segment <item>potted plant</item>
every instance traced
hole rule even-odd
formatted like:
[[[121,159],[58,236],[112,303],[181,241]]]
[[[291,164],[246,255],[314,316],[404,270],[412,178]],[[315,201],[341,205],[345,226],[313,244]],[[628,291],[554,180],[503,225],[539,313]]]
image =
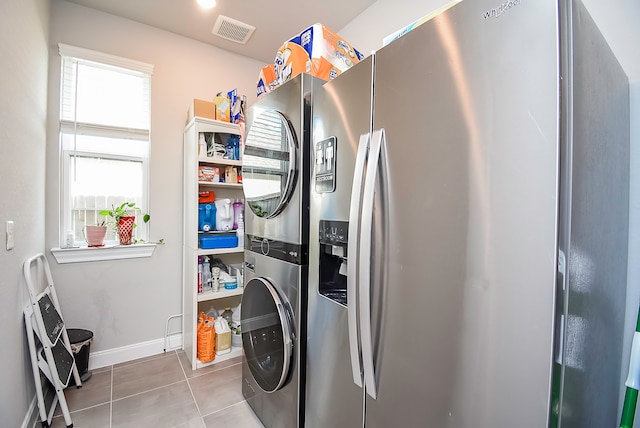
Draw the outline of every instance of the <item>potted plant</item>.
[[[119,239],[121,245],[130,245],[132,242],[132,230],[137,226],[135,222],[136,214],[140,209],[135,202],[125,202],[116,207],[112,205],[112,210],[101,210],[99,214],[102,216],[108,216],[114,219],[110,224],[114,227],[118,235]],[[150,220],[150,215],[145,213],[142,220],[146,223]]]
[[[89,247],[99,247],[104,246],[104,240],[107,231],[107,227],[104,220],[96,225],[89,225],[85,226],[85,238]]]

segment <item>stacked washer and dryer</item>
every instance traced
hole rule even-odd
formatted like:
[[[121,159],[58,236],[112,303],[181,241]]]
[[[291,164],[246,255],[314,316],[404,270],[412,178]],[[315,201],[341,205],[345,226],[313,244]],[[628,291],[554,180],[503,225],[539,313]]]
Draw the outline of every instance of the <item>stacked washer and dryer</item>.
[[[244,355],[242,371],[242,392],[249,405],[267,428],[295,428],[304,425],[306,321],[308,267],[310,156],[312,120],[311,102],[314,89],[320,86],[322,81],[301,73],[252,105],[247,114],[247,128],[242,168],[245,197],[245,261],[244,290],[241,308],[241,321]]]

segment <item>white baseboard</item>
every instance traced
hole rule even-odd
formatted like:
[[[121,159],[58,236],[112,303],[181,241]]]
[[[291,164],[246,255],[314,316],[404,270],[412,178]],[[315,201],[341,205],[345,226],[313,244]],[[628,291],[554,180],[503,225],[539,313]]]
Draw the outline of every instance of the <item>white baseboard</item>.
[[[163,338],[153,340],[107,350],[94,352],[90,353],[89,362],[89,370],[96,369],[133,360],[163,353],[165,341]],[[182,346],[182,334],[177,333],[169,336],[167,342],[167,351],[177,349]]]

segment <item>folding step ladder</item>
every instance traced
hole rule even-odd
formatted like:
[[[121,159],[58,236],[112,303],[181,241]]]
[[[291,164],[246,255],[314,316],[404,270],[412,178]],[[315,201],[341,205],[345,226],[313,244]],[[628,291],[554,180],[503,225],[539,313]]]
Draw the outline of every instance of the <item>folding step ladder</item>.
[[[29,294],[30,302],[24,309],[25,323],[41,423],[44,428],[49,427],[56,407],[59,402],[67,427],[73,427],[63,390],[67,387],[72,373],[78,388],[82,386],[81,380],[74,359],[66,329],[62,316],[48,262],[44,254],[39,254],[25,261],[24,266],[24,275]],[[42,387],[40,372],[48,379],[55,389],[55,395],[49,412],[47,412]]]

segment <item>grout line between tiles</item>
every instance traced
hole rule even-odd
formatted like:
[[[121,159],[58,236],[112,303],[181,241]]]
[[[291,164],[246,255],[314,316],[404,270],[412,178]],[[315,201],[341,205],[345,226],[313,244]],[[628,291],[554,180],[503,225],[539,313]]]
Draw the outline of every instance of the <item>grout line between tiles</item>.
[[[205,428],[206,426],[203,416],[201,412],[196,399],[185,370],[179,357],[176,352],[179,362],[181,368],[191,395],[193,401],[196,408],[202,424]]]
[[[120,401],[129,398],[141,395],[149,392],[156,391],[160,389],[179,384],[179,383],[187,381],[185,380],[187,379],[183,379],[178,381],[170,383],[157,387],[143,391],[116,399],[112,400],[112,403],[116,401]]]
[[[206,415],[201,416],[204,418],[212,415],[215,415],[214,414],[239,405],[243,403],[246,403],[246,401],[244,398],[243,400],[225,407],[217,410]]]
[[[230,368],[242,364],[241,360],[240,362],[236,363],[226,366],[218,368],[214,370],[212,370],[195,375],[190,378],[186,378],[189,380],[190,379],[195,379],[202,376],[206,376],[206,375]]]
[[[138,359],[133,360],[120,363],[111,367],[114,369],[118,369],[133,366],[135,365],[148,363],[148,362],[168,357],[168,352],[161,352],[163,353],[156,354]],[[170,352],[175,352],[174,350]]]

